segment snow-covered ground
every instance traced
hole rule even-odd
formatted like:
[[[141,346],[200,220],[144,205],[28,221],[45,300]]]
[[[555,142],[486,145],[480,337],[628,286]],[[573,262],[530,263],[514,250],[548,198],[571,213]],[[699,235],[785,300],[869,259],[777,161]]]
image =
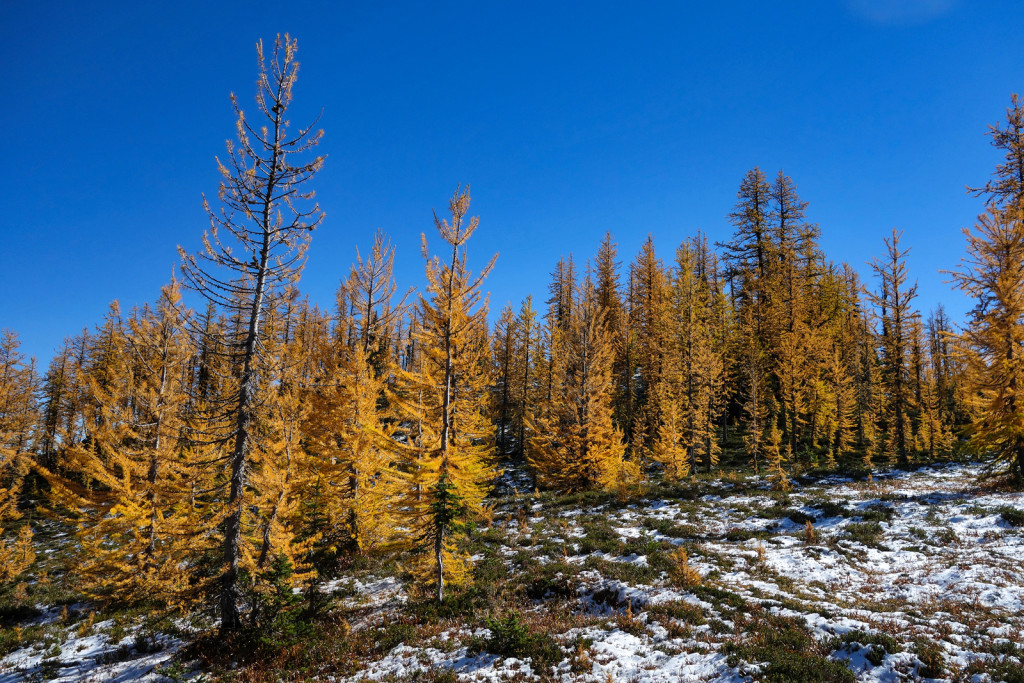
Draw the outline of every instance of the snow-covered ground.
[[[570,681],[652,681],[752,680],[760,663],[727,656],[725,644],[744,640],[752,611],[801,621],[835,661],[845,662],[860,681],[920,680],[940,670],[937,680],[997,681],[1024,667],[1024,530],[1011,526],[999,512],[1008,508],[1024,511],[1024,493],[994,493],[974,487],[981,466],[948,465],[877,476],[869,483],[832,477],[795,488],[787,494],[769,491],[766,485],[715,483],[695,501],[661,497],[635,502],[623,508],[553,509],[534,503],[527,513],[499,515],[495,524],[506,530],[506,541],[497,551],[513,575],[527,570],[529,554],[541,566],[556,562],[580,569],[566,578],[575,588],[578,611],[595,616],[595,624],[555,635],[564,646],[581,638],[589,646],[583,669],[568,656],[545,673],[552,679]],[[389,679],[451,668],[459,680],[537,680],[539,673],[531,662],[476,653],[462,647],[441,649],[403,644],[367,666],[355,679]],[[648,557],[636,551],[645,546],[683,546],[690,552],[690,565],[702,575],[703,590],[676,586],[666,572],[647,571],[645,581],[609,576],[616,564],[649,570]],[[594,523],[615,534],[626,552],[581,549]],[[665,616],[672,611],[655,608],[675,603],[690,605],[700,616],[692,624]],[[857,639],[890,638],[896,647],[882,648]],[[715,594],[741,598],[731,607],[707,597]],[[548,610],[547,600],[536,599],[531,610]],[[623,612],[634,627],[623,631]],[[561,557],[550,551],[560,545]]]
[[[796,628],[827,667],[839,663],[863,681],[941,680],[1024,681],[1024,530],[1013,510],[1024,512],[1024,494],[996,492],[976,486],[980,465],[947,465],[876,476],[868,483],[833,477],[796,485],[789,493],[772,492],[763,481],[736,479],[654,489],[654,494],[625,503],[598,497],[575,505],[573,499],[516,495],[501,501],[492,526],[475,540],[474,559],[481,568],[489,562],[495,587],[486,615],[464,615],[412,630],[401,643],[359,662],[354,675],[324,673],[323,680],[376,680],[745,681],[772,670],[772,628]],[[32,679],[71,681],[186,680],[196,672],[172,659],[184,642],[166,635],[140,639],[138,629],[70,620],[67,626],[50,628],[47,637],[0,658],[0,683]],[[352,630],[383,628],[409,610],[405,587],[394,577],[369,575],[338,580],[322,587],[337,594],[336,607],[351,623]],[[547,637],[546,660],[488,651],[496,641],[488,616],[500,616],[505,609],[516,612],[528,638]],[[680,548],[699,579],[679,577]],[[39,620],[61,623],[52,609]]]
[[[0,660],[0,683],[11,683],[24,680],[41,680],[63,682],[91,682],[164,681],[171,680],[159,671],[168,665],[183,644],[182,639],[158,633],[142,636],[137,625],[127,629],[118,629],[111,620],[87,624],[83,622],[66,628],[57,627],[41,642],[17,650]],[[56,610],[49,610],[35,625],[53,624],[60,618]],[[164,672],[176,671],[181,668],[171,665]]]

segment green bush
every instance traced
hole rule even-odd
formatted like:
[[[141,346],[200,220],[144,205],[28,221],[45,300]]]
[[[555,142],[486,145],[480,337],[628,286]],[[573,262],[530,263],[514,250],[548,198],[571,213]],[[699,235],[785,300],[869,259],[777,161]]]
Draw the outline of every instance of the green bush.
[[[402,622],[392,622],[376,629],[373,634],[373,641],[375,645],[375,649],[378,653],[383,654],[388,652],[399,645],[408,643],[414,639],[416,635],[416,629],[413,624]]]
[[[971,661],[964,672],[965,680],[973,680],[974,676],[981,674],[987,675],[993,681],[999,681],[1003,683],[1024,683],[1024,665],[1017,659],[1006,657],[1001,658],[979,659]]]
[[[748,625],[749,632],[739,643],[727,643],[723,649],[727,656],[727,663],[735,668],[744,662],[759,665],[759,679],[771,683],[788,683],[793,682],[852,683],[856,680],[852,671],[843,663],[826,658],[827,647],[816,641],[805,625],[796,619],[771,615],[765,615]]]
[[[895,509],[886,505],[876,504],[868,507],[859,515],[864,522],[890,522],[895,515]]]
[[[536,573],[522,577],[524,594],[532,600],[558,600],[576,598],[578,593],[575,581],[571,579],[581,568],[561,562],[553,562],[536,569]]]
[[[268,568],[257,575],[252,589],[253,595],[253,607],[245,636],[271,649],[286,647],[306,638],[312,630],[312,624],[303,608],[303,596],[294,591],[291,580],[294,570],[292,563],[285,555],[278,555]]]
[[[791,510],[787,516],[787,518],[795,524],[802,526],[809,522],[813,523],[817,521],[816,518],[799,510]]]
[[[726,606],[738,610],[742,609],[746,606],[746,602],[744,598],[738,594],[727,590],[712,586],[697,586],[692,588],[690,592],[699,598],[719,606]]]
[[[845,505],[831,501],[821,501],[814,503],[813,507],[820,510],[823,518],[842,517],[849,517],[850,511]]]
[[[579,542],[581,554],[589,554],[598,551],[608,553],[617,552],[621,544],[618,533],[613,530],[605,520],[601,522],[586,522],[582,524],[584,535]]]
[[[891,654],[902,652],[903,648],[893,637],[879,633],[870,633],[863,631],[852,631],[843,635],[839,640],[842,645],[857,644],[862,646],[869,650],[865,656],[868,662],[875,666],[879,666],[883,661],[886,654]]]
[[[877,521],[866,521],[868,522],[850,523],[844,529],[851,539],[865,545],[872,546],[877,545],[879,540],[883,533],[881,526]]]
[[[733,527],[728,530],[725,537],[727,541],[739,543],[747,541],[755,538],[764,539],[772,535],[768,532],[759,530],[755,531]]]
[[[1016,527],[1024,526],[1024,510],[1019,509],[1009,506],[1004,506],[999,508],[1000,515],[1003,521],[1011,526]]]
[[[471,616],[487,605],[487,596],[478,586],[472,585],[464,587],[456,587],[446,593],[442,602],[438,602],[434,596],[426,597],[408,605],[409,612],[413,615],[425,622],[431,623],[463,616]]]
[[[520,659],[530,659],[535,668],[554,664],[562,659],[562,651],[557,642],[549,633],[532,633],[528,624],[524,623],[519,612],[512,611],[503,617],[489,618],[485,624],[492,633],[483,644],[487,652],[504,657],[514,657]]]
[[[643,526],[647,529],[661,533],[662,535],[674,538],[684,538],[692,535],[693,528],[688,525],[682,525],[678,524],[673,520],[666,518],[647,518],[643,520]]]
[[[690,625],[702,625],[708,623],[703,610],[699,605],[695,605],[684,601],[674,601],[670,602],[661,602],[645,607],[651,619],[657,619],[665,617],[677,620]]]

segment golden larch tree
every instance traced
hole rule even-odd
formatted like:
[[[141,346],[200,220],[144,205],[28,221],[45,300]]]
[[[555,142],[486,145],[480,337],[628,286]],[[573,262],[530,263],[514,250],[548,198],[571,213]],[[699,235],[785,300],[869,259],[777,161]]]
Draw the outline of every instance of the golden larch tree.
[[[308,393],[311,405],[303,428],[312,454],[309,498],[322,497],[325,520],[321,532],[328,547],[350,547],[367,554],[392,540],[396,523],[395,503],[402,479],[390,446],[389,425],[394,420],[386,398],[387,384],[396,371],[397,359],[390,351],[392,337],[397,334],[397,318],[404,309],[404,299],[396,303],[392,298],[397,290],[393,277],[394,250],[379,232],[367,259],[360,258],[338,290],[333,336],[324,336],[316,345],[316,373]]]
[[[471,568],[468,556],[458,545],[467,516],[483,512],[485,495],[496,473],[493,463],[494,424],[488,419],[488,387],[491,382],[486,318],[487,308],[481,293],[482,283],[492,269],[496,256],[476,275],[468,267],[466,244],[479,225],[478,217],[469,218],[470,194],[468,189],[457,189],[449,203],[450,219],[434,218],[435,227],[451,253],[444,259],[429,255],[425,233],[422,238],[428,285],[418,307],[419,326],[416,333],[419,358],[414,369],[399,372],[399,383],[393,399],[404,426],[404,444],[394,443],[412,480],[404,507],[409,516],[413,545],[419,555],[418,569],[421,578],[433,586],[438,601],[443,601],[445,586],[466,582]]]
[[[977,415],[969,427],[970,444],[976,451],[993,455],[996,462],[1005,466],[1016,481],[1024,481],[1024,206],[1018,204],[1002,208],[991,205],[987,213],[980,216],[973,230],[965,230],[967,254],[952,275],[958,287],[976,299],[968,324],[958,338],[958,347],[967,365],[967,378]]]
[[[583,282],[559,348],[559,357],[553,359],[553,375],[558,397],[542,415],[533,415],[528,459],[541,485],[563,491],[622,488],[632,485],[639,476],[637,463],[624,460],[625,450],[621,432],[612,423],[612,341],[598,306],[592,281],[588,275]]]
[[[102,340],[102,363],[88,377],[84,414],[89,428],[88,438],[67,448],[64,474],[46,472],[55,502],[78,523],[78,540],[82,548],[77,569],[82,589],[99,598],[127,602],[154,601],[171,606],[184,606],[191,602],[192,558],[203,549],[205,534],[195,527],[189,504],[191,484],[197,473],[182,440],[190,385],[189,371],[193,350],[187,330],[188,314],[182,307],[178,284],[174,281],[164,287],[155,306],[134,314],[125,325],[108,320],[98,338]]]
[[[12,330],[0,330],[0,584],[6,583],[29,568],[35,556],[30,525],[24,523],[15,541],[4,539],[4,523],[20,518],[19,505],[24,478],[30,466],[31,436],[37,417],[35,403],[36,380],[34,362],[27,362],[19,350],[20,344],[17,336]]]
[[[264,319],[299,278],[312,232],[324,217],[307,184],[322,167],[325,156],[308,157],[323,135],[311,125],[292,132],[287,115],[298,73],[297,42],[286,35],[277,39],[270,59],[265,59],[262,42],[257,44],[258,73],[256,102],[261,124],[253,124],[231,96],[236,115],[236,142],[227,143],[228,162],[217,161],[222,177],[217,211],[203,199],[211,223],[200,252],[192,255],[179,247],[186,284],[226,311],[227,324],[219,332],[225,353],[225,389],[208,413],[207,439],[219,442],[227,471],[226,494],[220,505],[225,516],[221,527],[222,555],[219,602],[222,632],[228,633],[242,627],[242,573],[253,571],[252,533],[265,513],[256,504],[258,493],[251,482],[254,468],[264,466],[253,459],[261,421],[265,415],[273,361],[266,353],[268,334]]]

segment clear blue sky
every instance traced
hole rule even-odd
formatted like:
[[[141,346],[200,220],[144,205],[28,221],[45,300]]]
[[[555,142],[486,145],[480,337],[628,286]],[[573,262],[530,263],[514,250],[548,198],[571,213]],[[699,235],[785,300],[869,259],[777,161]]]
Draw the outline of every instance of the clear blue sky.
[[[96,2],[0,0],[0,59],[5,71],[0,123],[5,145],[0,190],[0,326],[18,330],[26,351],[46,362],[63,337],[98,322],[112,299],[127,307],[153,299],[177,262],[176,245],[195,251],[206,223],[199,196],[216,194],[215,158],[234,131],[228,93],[253,110],[256,39],[287,31],[298,38],[301,68],[291,120],[304,122],[323,109],[325,167],[315,184],[327,220],[315,234],[302,288],[327,306],[339,279],[379,226],[398,244],[398,279],[403,287],[423,282],[418,234],[432,231],[431,208],[443,209],[457,183],[472,183],[473,212],[482,218],[470,255],[480,266],[496,250],[501,256],[488,284],[493,309],[544,290],[559,254],[591,257],[604,230],[612,230],[627,261],[650,231],[666,260],[680,241],[700,228],[719,240],[732,233],[726,219],[743,173],[755,166],[792,175],[832,258],[850,262],[863,273],[893,226],[903,228],[923,311],[941,299],[958,319],[968,307],[937,271],[957,264],[963,243],[960,231],[980,212],[980,201],[965,195],[964,185],[984,183],[999,159],[983,133],[1003,117],[1011,92],[1024,90],[1024,4],[1018,0],[858,0],[628,3],[438,2]]]

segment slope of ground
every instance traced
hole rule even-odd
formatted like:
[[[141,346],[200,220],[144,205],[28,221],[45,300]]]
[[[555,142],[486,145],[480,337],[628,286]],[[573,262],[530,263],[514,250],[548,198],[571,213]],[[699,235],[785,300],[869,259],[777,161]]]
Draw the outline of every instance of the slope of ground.
[[[492,523],[473,532],[475,582],[438,608],[401,582],[401,567],[393,564],[359,567],[324,587],[334,599],[330,609],[280,654],[254,658],[211,655],[196,647],[180,649],[190,638],[188,626],[157,633],[108,621],[84,622],[52,609],[19,627],[44,633],[20,645],[10,638],[0,666],[0,682],[37,678],[60,680],[186,680],[204,670],[211,678],[359,680],[549,680],[572,681],[784,680],[869,681],[925,680],[1024,681],[1024,495],[976,487],[980,466],[957,464],[877,475],[869,482],[833,477],[796,482],[792,492],[773,492],[761,479],[740,477],[650,487],[643,496],[625,502],[604,494],[507,496],[498,500]]]

